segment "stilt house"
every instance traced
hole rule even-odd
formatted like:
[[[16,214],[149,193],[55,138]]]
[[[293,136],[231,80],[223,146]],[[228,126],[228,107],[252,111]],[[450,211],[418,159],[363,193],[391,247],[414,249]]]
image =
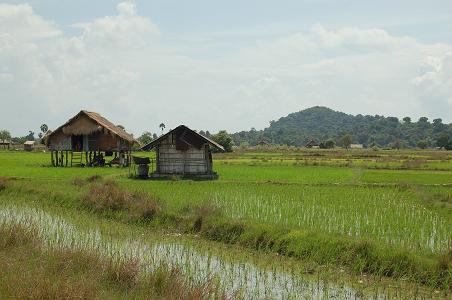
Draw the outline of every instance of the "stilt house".
[[[46,136],[44,142],[51,152],[51,161],[53,166],[67,166],[69,160],[71,165],[101,166],[108,163],[121,165],[127,165],[130,161],[130,157],[132,146],[136,142],[132,135],[128,133],[122,128],[112,123],[98,113],[82,110],[75,116]],[[113,157],[109,162],[106,161],[106,157]]]
[[[224,152],[223,146],[208,138],[203,136],[183,125],[181,125],[146,145],[142,147],[142,150],[148,151],[154,148],[156,153],[156,167],[155,172],[150,175],[155,178],[162,177],[179,176],[199,178],[214,179],[219,176],[213,170],[211,148],[215,148]]]
[[[9,149],[11,144],[11,141],[9,140],[4,139],[6,140],[4,140],[0,139],[0,146],[3,146],[4,149]]]

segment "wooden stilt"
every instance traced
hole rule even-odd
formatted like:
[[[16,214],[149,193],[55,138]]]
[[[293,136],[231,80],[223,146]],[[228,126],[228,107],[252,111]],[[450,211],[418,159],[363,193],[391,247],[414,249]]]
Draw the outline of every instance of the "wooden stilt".
[[[68,152],[66,149],[66,158],[65,165],[67,168],[68,164]]]
[[[51,163],[53,167],[55,167],[54,156],[53,150],[49,151],[51,152]]]
[[[85,162],[88,167],[88,151],[85,151]]]

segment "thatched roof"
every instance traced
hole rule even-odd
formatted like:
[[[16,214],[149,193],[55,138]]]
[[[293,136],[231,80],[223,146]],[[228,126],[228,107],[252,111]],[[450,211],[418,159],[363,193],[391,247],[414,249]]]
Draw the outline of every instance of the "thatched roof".
[[[319,143],[316,141],[312,139],[312,140],[309,141],[305,146],[305,147],[309,148],[311,147],[315,147],[319,146]]]
[[[52,135],[61,132],[66,135],[86,135],[91,134],[95,132],[103,131],[116,136],[130,143],[136,142],[132,135],[128,133],[120,127],[114,124],[99,114],[95,112],[85,111],[87,110],[81,110],[77,115],[70,119],[64,124],[46,136],[46,144],[48,144],[51,139]]]
[[[167,136],[172,133],[176,133],[177,138],[176,145],[181,146],[182,149],[187,146],[193,146],[199,149],[198,141],[196,140],[200,140],[207,143],[216,148],[220,150],[224,151],[223,146],[208,138],[192,130],[185,125],[181,125],[163,135],[151,142],[141,148],[143,150],[151,150],[155,146],[159,144],[162,140],[166,139]]]

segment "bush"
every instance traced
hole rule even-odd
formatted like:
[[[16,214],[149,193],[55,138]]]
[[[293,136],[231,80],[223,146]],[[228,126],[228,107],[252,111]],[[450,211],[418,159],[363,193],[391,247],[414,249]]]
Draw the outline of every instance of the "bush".
[[[132,200],[132,196],[129,192],[120,190],[115,183],[111,181],[108,181],[102,184],[97,184],[92,186],[89,191],[81,200],[82,206],[96,212],[114,211],[118,211],[123,209],[127,209],[130,205]]]
[[[149,221],[153,219],[160,213],[161,213],[162,209],[161,205],[158,200],[155,199],[146,194],[137,194],[133,196],[133,205],[138,211],[140,219],[145,221]]]

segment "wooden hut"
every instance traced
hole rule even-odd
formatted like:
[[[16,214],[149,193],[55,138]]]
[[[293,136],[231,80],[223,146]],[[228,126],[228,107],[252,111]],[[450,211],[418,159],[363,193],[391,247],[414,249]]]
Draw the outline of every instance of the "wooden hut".
[[[132,146],[136,142],[132,135],[128,133],[122,128],[109,121],[98,113],[82,110],[78,114],[56,129],[45,136],[44,142],[51,152],[51,161],[53,166],[67,166],[69,160],[71,165],[102,166],[107,163],[120,165],[124,166],[130,164],[130,157]],[[112,157],[111,161],[106,163],[106,157]]]
[[[203,136],[183,125],[181,125],[153,141],[142,147],[142,150],[148,151],[154,148],[156,153],[156,167],[155,172],[150,175],[155,178],[162,177],[179,176],[199,178],[215,179],[219,176],[213,171],[211,147],[224,151],[223,147],[214,141],[204,136]]]
[[[11,144],[11,141],[9,140],[4,139],[0,139],[0,146],[3,146],[4,149],[9,149]]]
[[[264,139],[260,140],[257,144],[259,146],[270,146],[271,144],[268,140]]]
[[[362,149],[364,148],[363,144],[350,144],[350,149]]]
[[[25,141],[23,145],[23,149],[26,151],[32,151],[34,149],[35,141]]]
[[[320,144],[319,146],[319,143],[314,140],[310,140],[305,146],[307,148],[319,148]]]

